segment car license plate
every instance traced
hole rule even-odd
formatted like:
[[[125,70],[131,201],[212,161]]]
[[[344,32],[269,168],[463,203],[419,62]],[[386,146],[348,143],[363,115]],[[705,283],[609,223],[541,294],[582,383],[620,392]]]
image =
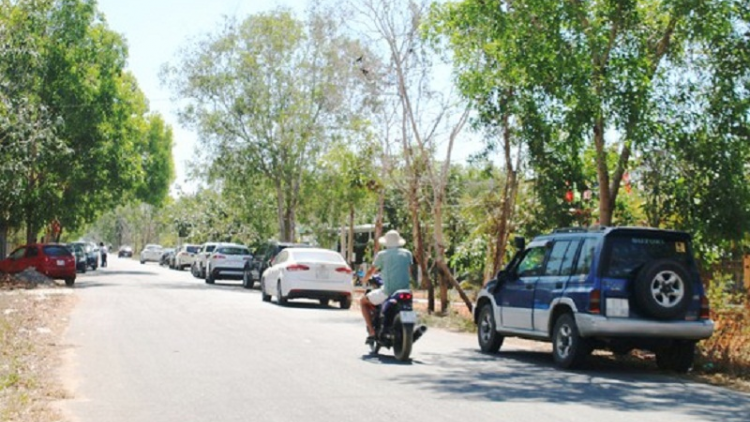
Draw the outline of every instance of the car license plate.
[[[327,269],[325,268],[318,268],[316,271],[316,278],[323,280],[325,280],[329,278],[329,274]]]
[[[400,314],[400,318],[402,323],[416,323],[416,321],[417,317],[415,312],[413,311],[401,311]]]
[[[625,317],[625,318],[629,316],[629,304],[627,299],[615,298],[606,298],[606,315],[609,317]]]
[[[65,261],[63,260],[58,260],[56,261],[58,266],[63,266],[65,265]]]

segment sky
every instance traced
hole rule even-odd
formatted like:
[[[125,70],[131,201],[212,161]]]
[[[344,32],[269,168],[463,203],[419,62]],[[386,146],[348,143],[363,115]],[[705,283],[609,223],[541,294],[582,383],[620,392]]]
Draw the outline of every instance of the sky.
[[[127,68],[135,75],[141,89],[149,100],[151,110],[159,112],[172,127],[174,132],[174,146],[173,151],[176,175],[175,183],[172,188],[173,195],[180,188],[187,193],[195,190],[196,184],[187,181],[187,164],[194,152],[197,142],[197,134],[180,126],[177,116],[177,104],[170,99],[174,96],[166,87],[162,87],[159,78],[160,68],[166,63],[176,63],[178,50],[187,44],[190,39],[212,32],[219,27],[225,16],[244,16],[274,9],[281,6],[291,7],[299,13],[303,13],[308,2],[303,0],[99,0],[98,8],[104,15],[110,29],[123,35],[128,45],[129,55]]]
[[[219,28],[225,16],[236,16],[242,18],[259,12],[272,10],[281,6],[293,8],[301,17],[308,4],[306,0],[98,0],[99,11],[103,13],[110,29],[123,35],[128,45],[129,55],[127,68],[135,75],[141,89],[148,99],[151,110],[159,112],[173,129],[174,139],[173,150],[176,178],[171,190],[172,196],[180,192],[191,193],[197,189],[197,184],[188,180],[188,162],[194,154],[199,137],[191,130],[181,127],[177,115],[177,102],[172,100],[173,94],[159,81],[159,72],[164,63],[178,63],[178,50],[187,45],[190,40],[212,32]],[[472,148],[455,148],[453,155],[454,162],[463,161],[480,147],[472,141]]]

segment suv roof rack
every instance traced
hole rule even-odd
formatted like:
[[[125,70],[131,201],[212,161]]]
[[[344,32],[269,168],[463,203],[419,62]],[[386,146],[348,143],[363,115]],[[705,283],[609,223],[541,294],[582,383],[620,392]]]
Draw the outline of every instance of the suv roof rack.
[[[552,234],[575,233],[597,232],[606,230],[609,227],[605,226],[595,225],[596,226],[582,227],[568,227],[553,229]]]
[[[581,233],[589,231],[586,228],[582,227],[566,227],[564,228],[558,228],[553,230],[552,233]]]

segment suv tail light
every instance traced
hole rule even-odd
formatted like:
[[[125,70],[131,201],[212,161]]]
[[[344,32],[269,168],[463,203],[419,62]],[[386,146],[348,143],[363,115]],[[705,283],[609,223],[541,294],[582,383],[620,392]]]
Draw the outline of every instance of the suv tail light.
[[[227,258],[223,255],[217,254],[212,257],[215,259],[223,259]]]
[[[294,265],[290,265],[285,269],[288,271],[306,271],[310,269],[308,266],[300,264],[292,264]]]
[[[701,304],[699,316],[699,319],[704,320],[706,319],[710,319],[710,305],[707,297],[705,296],[701,296]]]
[[[346,267],[340,267],[335,269],[336,272],[341,273],[352,274],[353,271],[350,268]]]
[[[601,289],[595,289],[590,292],[589,303],[589,311],[594,314],[601,314]]]

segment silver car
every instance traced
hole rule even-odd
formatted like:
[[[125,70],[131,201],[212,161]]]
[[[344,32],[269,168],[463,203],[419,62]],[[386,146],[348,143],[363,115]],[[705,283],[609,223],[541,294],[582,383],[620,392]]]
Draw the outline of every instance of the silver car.
[[[147,244],[141,252],[140,255],[140,263],[143,264],[146,262],[155,262],[160,263],[162,255],[164,251],[162,246],[157,244]]]

